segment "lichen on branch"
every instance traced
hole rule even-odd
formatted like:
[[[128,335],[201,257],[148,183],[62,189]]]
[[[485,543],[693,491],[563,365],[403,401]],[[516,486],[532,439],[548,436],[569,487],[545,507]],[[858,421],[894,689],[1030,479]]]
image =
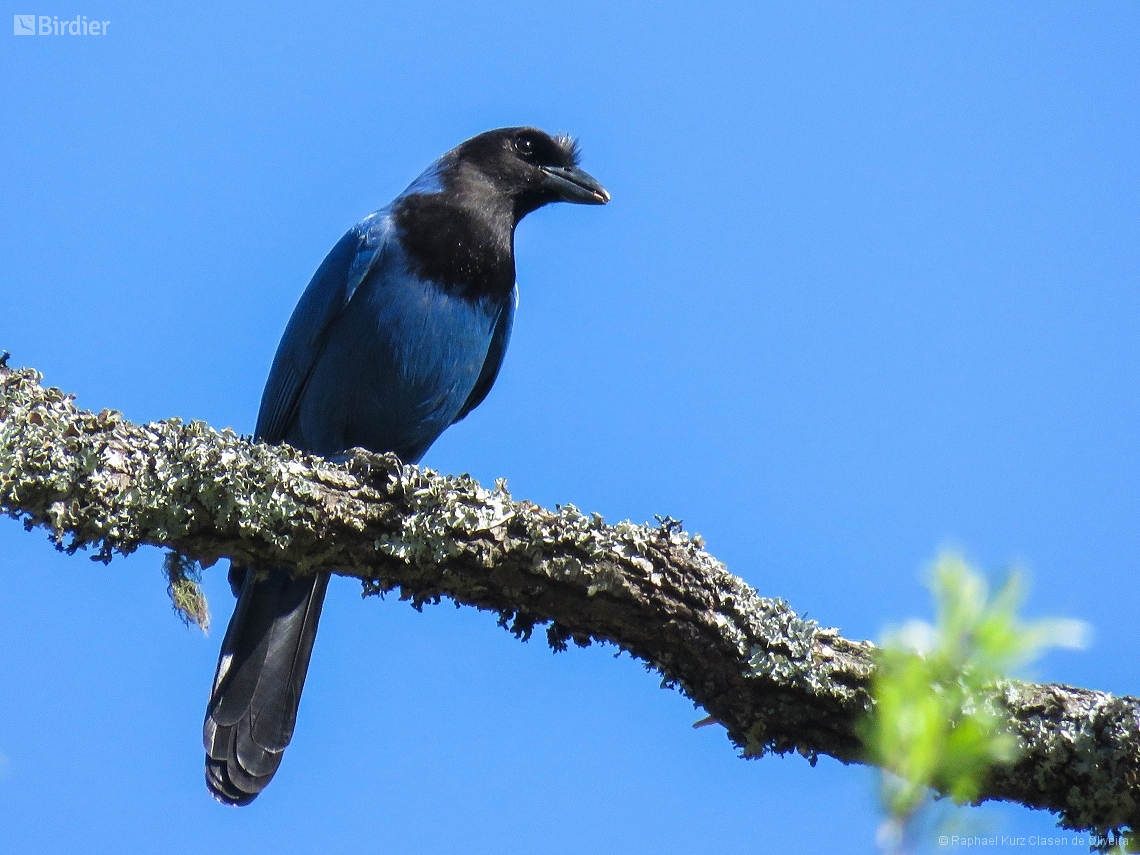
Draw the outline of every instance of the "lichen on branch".
[[[137,426],[113,411],[82,411],[60,390],[41,386],[37,372],[0,367],[0,509],[31,527],[45,527],[58,547],[72,553],[87,548],[102,562],[145,545],[162,547],[208,567],[223,556],[246,565],[279,565],[303,574],[322,568],[363,580],[366,593],[397,591],[416,606],[446,598],[497,613],[502,624],[522,638],[544,624],[552,646],[609,642],[643,660],[724,726],[732,743],[746,756],[795,751],[812,760],[825,754],[845,762],[867,762],[856,726],[870,708],[876,648],[805,620],[779,599],[762,597],[705,551],[701,542],[668,518],[657,525],[609,524],[568,504],[552,510],[512,498],[502,482],[487,490],[468,476],[446,476],[400,463],[394,456],[359,452],[341,466],[286,446],[270,447],[200,423],[174,419]],[[1140,701],[1065,686],[1010,683],[998,700],[1020,747],[1014,764],[993,768],[978,798],[1008,800],[1057,812],[1069,828],[1101,830],[1140,823]]]

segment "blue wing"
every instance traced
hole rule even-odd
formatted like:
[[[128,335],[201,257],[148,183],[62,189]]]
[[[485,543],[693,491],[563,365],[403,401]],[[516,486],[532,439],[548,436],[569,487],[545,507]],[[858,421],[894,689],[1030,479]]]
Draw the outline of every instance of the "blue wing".
[[[460,411],[453,420],[453,424],[463,419],[485,399],[497,378],[509,341],[513,325],[513,320],[518,301],[517,286],[512,291],[508,302],[503,307],[497,320],[491,342],[479,376],[474,387]]]
[[[384,248],[391,236],[389,221],[379,212],[352,227],[331,250],[317,270],[296,306],[278,347],[263,394],[255,431],[255,437],[269,443],[278,443],[285,439],[311,374],[325,348],[329,330],[347,306],[362,281],[382,259]]]

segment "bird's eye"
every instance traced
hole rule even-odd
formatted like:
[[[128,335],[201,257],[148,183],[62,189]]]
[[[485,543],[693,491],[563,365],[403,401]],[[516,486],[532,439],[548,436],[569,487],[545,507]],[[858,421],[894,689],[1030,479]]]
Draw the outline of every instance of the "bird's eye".
[[[520,156],[526,158],[531,157],[534,153],[534,147],[533,140],[527,136],[523,136],[515,139],[515,147]]]

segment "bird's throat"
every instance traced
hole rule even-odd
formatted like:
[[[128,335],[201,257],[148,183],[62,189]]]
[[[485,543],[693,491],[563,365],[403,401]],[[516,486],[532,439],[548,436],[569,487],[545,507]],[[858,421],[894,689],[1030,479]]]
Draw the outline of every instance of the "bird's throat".
[[[499,211],[491,206],[462,203],[444,194],[413,194],[400,199],[393,212],[396,226],[414,272],[447,290],[473,300],[489,297],[505,297],[513,287],[515,276],[513,245],[514,220],[511,211]]]

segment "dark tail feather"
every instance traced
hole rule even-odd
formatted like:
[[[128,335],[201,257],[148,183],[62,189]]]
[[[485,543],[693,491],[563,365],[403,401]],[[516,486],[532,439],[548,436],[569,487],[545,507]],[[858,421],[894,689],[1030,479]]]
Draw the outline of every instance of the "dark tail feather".
[[[249,569],[223,642],[204,727],[204,744],[206,751],[206,783],[212,794],[221,802],[239,806],[250,803],[271,780],[291,739],[329,577],[328,572],[296,578],[281,570],[272,570],[260,581]]]

